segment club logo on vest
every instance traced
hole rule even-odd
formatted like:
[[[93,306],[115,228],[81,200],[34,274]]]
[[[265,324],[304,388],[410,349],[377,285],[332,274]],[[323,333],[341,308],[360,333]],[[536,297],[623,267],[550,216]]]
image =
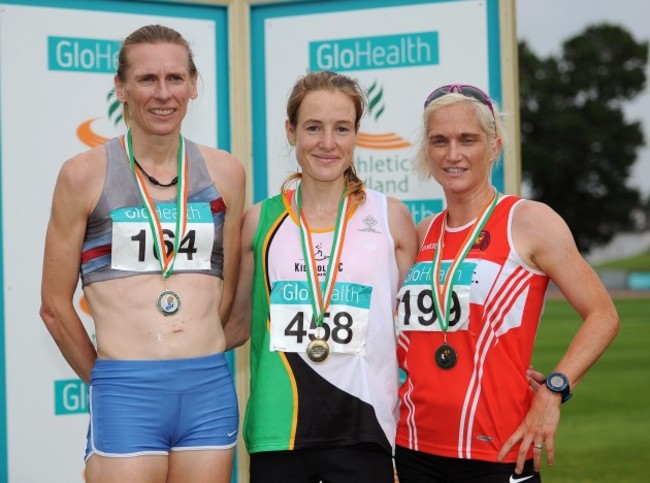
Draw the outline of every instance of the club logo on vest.
[[[314,252],[313,250],[315,261],[317,262],[316,266],[317,274],[320,276],[324,276],[327,272],[327,268],[329,261],[330,255],[324,253],[322,243],[317,243],[314,247]],[[304,260],[301,256],[297,262],[294,262],[294,272],[299,273],[307,273],[307,268]],[[343,263],[339,262],[338,269],[339,273],[343,271]]]
[[[371,215],[369,215],[362,219],[362,223],[366,226],[362,228],[358,228],[357,231],[373,233],[380,234],[378,233],[381,233],[374,228],[378,223],[378,221]]]
[[[490,243],[490,233],[487,231],[482,231],[478,236],[472,248],[474,249],[478,249],[482,251],[484,251],[489,247]]]

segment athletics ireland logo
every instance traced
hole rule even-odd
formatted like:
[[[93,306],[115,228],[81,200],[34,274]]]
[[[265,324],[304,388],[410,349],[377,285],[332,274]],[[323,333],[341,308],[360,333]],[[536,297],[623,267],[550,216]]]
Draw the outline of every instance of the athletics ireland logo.
[[[93,123],[102,117],[96,117],[87,120],[78,126],[76,133],[79,140],[91,148],[104,144],[109,138],[96,133],[93,128]],[[123,112],[121,108],[121,104],[117,98],[114,87],[106,94],[106,101],[108,104],[108,119],[112,122],[113,126],[117,127],[119,123],[123,121]]]
[[[374,134],[363,132],[359,132],[357,139],[357,146],[370,149],[385,150],[392,150],[410,147],[411,143],[394,132]],[[371,117],[375,122],[383,115],[385,110],[384,95],[384,89],[376,80],[368,89],[368,109]]]

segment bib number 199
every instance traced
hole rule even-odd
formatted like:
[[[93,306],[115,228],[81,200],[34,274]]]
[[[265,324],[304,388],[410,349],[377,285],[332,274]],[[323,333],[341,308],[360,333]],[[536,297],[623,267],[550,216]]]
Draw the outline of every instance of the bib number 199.
[[[428,327],[435,323],[437,317],[433,301],[431,289],[425,289],[411,293],[411,289],[405,290],[400,300],[400,313],[403,314],[402,326],[410,326],[412,322],[421,326]],[[458,323],[460,319],[460,306],[458,297],[456,293],[452,291],[452,303],[449,316],[449,326],[452,327]]]

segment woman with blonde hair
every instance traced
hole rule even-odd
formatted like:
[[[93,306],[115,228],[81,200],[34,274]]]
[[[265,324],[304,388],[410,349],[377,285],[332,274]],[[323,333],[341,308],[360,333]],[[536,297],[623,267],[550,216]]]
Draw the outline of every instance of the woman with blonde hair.
[[[420,222],[417,227],[420,251],[398,295],[398,360],[407,377],[400,389],[400,417],[397,435],[396,463],[400,483],[538,482],[542,454],[545,447],[549,464],[554,462],[554,437],[560,417],[560,405],[570,399],[572,391],[616,335],[619,321],[612,301],[597,275],[579,253],[567,224],[547,205],[499,193],[490,182],[490,173],[502,150],[504,131],[498,107],[483,90],[470,85],[452,84],[435,89],[425,101],[421,145],[418,159],[420,171],[438,181],[444,192],[447,209]],[[584,320],[568,350],[541,387],[531,392],[527,373],[549,281],[553,281]]]

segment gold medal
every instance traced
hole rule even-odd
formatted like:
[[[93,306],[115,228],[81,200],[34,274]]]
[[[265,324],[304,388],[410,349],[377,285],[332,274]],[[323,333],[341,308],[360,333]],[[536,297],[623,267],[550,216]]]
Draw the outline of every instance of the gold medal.
[[[324,361],[328,358],[330,350],[328,343],[324,339],[316,338],[307,345],[306,352],[307,355],[310,360],[316,363],[319,363]]]
[[[296,203],[298,211],[301,246],[305,262],[309,291],[313,312],[312,327],[317,328],[314,337],[308,344],[306,348],[306,354],[311,361],[317,363],[325,361],[329,356],[330,348],[326,340],[328,337],[323,326],[323,320],[331,301],[335,287],[337,275],[337,270],[333,267],[338,267],[340,262],[347,223],[347,215],[349,207],[349,200],[344,187],[339,204],[330,256],[323,286],[321,287],[312,238],[305,216],[301,209],[301,183],[296,190]]]
[[[181,303],[179,295],[174,292],[167,289],[159,295],[157,302],[157,308],[162,314],[166,316],[170,316],[175,315],[178,311],[180,307]]]
[[[445,343],[436,350],[435,355],[435,360],[438,366],[443,369],[447,370],[451,369],[456,365],[457,361],[457,354],[454,348],[449,345]]]

